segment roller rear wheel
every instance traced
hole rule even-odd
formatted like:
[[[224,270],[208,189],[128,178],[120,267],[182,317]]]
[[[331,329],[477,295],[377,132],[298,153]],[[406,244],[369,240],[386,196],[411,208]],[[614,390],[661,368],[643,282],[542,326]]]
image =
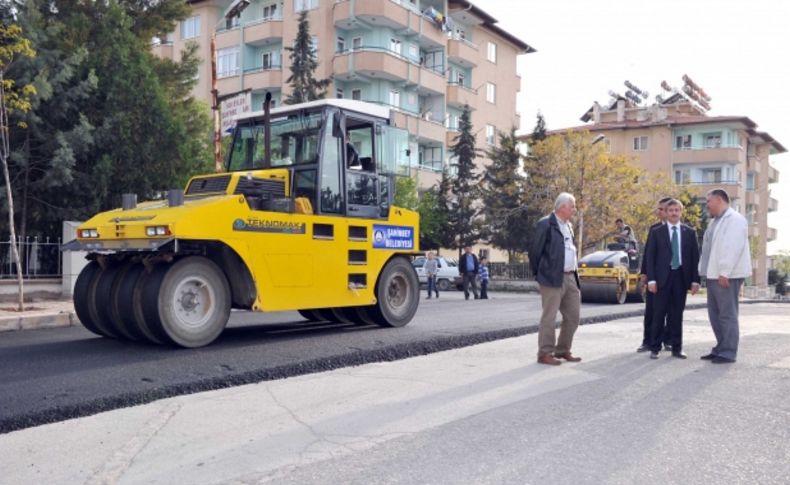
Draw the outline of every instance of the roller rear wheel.
[[[387,327],[402,327],[410,322],[417,310],[419,303],[419,280],[413,267],[405,258],[397,257],[390,260],[385,266],[379,276],[376,286],[376,295],[378,302],[368,310],[376,324]]]

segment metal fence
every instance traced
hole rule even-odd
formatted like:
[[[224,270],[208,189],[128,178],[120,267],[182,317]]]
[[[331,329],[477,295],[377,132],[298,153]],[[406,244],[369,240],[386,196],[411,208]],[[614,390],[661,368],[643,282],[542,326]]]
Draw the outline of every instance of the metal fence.
[[[489,274],[491,279],[506,280],[533,280],[534,277],[530,269],[529,263],[518,263],[514,264],[502,263],[489,263]]]
[[[37,237],[28,237],[23,240],[19,237],[17,245],[22,263],[22,274],[25,279],[58,278],[62,277],[62,260],[60,248],[61,244],[60,238],[53,240],[49,238],[41,239]],[[0,242],[0,279],[12,279],[17,278],[17,267],[13,255],[10,238],[6,238]]]

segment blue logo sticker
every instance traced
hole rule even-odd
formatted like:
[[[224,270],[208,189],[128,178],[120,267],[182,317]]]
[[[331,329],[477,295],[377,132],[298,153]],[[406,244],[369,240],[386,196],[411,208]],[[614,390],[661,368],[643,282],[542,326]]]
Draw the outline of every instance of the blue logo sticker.
[[[373,247],[380,249],[393,249],[406,250],[414,248],[414,228],[406,226],[394,226],[378,225],[374,224],[373,229]]]

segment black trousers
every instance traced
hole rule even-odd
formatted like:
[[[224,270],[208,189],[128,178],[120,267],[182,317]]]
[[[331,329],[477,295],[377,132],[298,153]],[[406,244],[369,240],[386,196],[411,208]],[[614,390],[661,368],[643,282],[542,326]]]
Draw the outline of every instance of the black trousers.
[[[647,290],[645,297],[645,309],[643,323],[643,338],[642,345],[649,348],[651,341],[652,325],[655,303],[655,295]],[[666,322],[664,321],[662,325],[664,329],[662,340],[667,346],[671,345],[668,334],[666,330]]]
[[[651,351],[657,352],[661,350],[662,341],[666,341],[664,337],[664,323],[666,320],[666,329],[667,339],[672,347],[673,351],[679,352],[682,348],[682,325],[687,293],[683,278],[682,270],[680,269],[670,271],[670,275],[667,285],[659,290],[654,296],[654,309],[651,324],[650,345]]]

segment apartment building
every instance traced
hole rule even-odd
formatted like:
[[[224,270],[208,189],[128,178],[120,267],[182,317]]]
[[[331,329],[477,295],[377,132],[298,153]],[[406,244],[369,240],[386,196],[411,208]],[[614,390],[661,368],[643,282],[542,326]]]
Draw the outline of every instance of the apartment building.
[[[188,42],[198,42],[203,60],[194,94],[197,98],[211,101],[210,40],[216,34],[218,88],[220,95],[251,89],[253,110],[261,109],[266,91],[272,93],[276,106],[288,95],[289,59],[284,47],[292,45],[297,34],[299,13],[307,9],[313,46],[319,61],[316,77],[334,79],[327,97],[358,99],[396,108],[396,124],[409,130],[411,165],[421,187],[430,187],[440,178],[442,168],[448,163],[449,146],[453,143],[463,105],[470,105],[478,147],[483,148],[498,142],[498,131],[520,126],[520,117],[516,110],[516,97],[522,81],[516,70],[516,56],[535,51],[529,45],[497,26],[497,20],[470,2],[457,0],[251,0],[243,5],[237,0],[192,0],[192,17],[180,23],[175,32],[153,45],[157,55],[176,59]],[[226,15],[236,5],[245,6],[238,16]],[[481,167],[487,160],[479,159]]]
[[[778,181],[779,172],[769,162],[770,155],[787,152],[782,145],[767,133],[759,131],[756,123],[746,116],[707,116],[706,110],[681,95],[675,94],[666,100],[649,106],[638,105],[625,98],[614,99],[607,107],[596,103],[580,118],[586,125],[565,129],[570,130],[588,130],[595,135],[602,133],[611,153],[633,157],[645,170],[668,173],[676,184],[688,187],[704,201],[705,193],[714,188],[724,188],[732,198],[731,206],[745,216],[749,223],[749,235],[754,250],[752,285],[767,286],[768,259],[766,255],[767,242],[777,239],[777,229],[768,227],[767,214],[778,209],[778,201],[771,197],[770,185]]]

